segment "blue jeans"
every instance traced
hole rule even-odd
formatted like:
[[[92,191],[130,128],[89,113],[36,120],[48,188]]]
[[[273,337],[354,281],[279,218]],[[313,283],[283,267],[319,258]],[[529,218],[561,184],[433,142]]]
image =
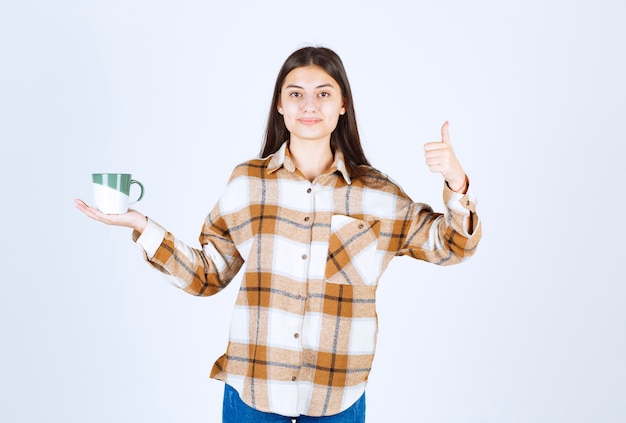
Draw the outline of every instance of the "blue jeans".
[[[338,414],[330,416],[320,417],[301,416],[293,418],[272,413],[261,412],[247,405],[241,400],[237,391],[229,385],[225,383],[222,423],[244,423],[248,422],[269,423],[290,423],[294,422],[301,423],[365,423],[365,394],[363,394],[359,400],[348,409]]]

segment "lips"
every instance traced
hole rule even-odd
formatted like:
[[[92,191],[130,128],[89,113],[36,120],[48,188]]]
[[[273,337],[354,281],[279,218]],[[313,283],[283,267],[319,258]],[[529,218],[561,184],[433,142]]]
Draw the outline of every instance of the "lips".
[[[320,122],[322,120],[318,118],[301,118],[297,120],[304,125],[314,125]]]

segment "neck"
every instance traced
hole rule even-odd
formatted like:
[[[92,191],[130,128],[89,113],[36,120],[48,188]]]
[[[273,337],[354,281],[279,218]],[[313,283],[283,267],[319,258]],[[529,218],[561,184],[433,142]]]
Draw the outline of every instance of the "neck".
[[[330,168],[334,159],[330,146],[330,139],[326,143],[317,141],[311,142],[291,139],[289,146],[290,153],[296,167],[308,180],[312,181],[318,176]]]

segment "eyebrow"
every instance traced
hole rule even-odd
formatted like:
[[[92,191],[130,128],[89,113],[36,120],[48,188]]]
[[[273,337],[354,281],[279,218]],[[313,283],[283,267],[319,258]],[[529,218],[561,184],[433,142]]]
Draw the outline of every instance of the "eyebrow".
[[[325,83],[315,87],[315,89],[326,88],[330,87],[331,88],[335,89],[335,87],[330,83]],[[285,87],[285,88],[289,88],[304,89],[303,87],[295,84],[290,84]]]

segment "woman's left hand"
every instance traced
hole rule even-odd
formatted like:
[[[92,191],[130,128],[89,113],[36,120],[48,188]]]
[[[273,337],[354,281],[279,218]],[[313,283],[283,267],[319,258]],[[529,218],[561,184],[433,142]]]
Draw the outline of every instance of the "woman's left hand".
[[[451,190],[463,193],[467,190],[467,180],[466,175],[462,167],[455,154],[451,144],[448,129],[448,122],[446,121],[441,128],[441,141],[426,143],[424,147],[426,163],[431,171],[442,174]]]

